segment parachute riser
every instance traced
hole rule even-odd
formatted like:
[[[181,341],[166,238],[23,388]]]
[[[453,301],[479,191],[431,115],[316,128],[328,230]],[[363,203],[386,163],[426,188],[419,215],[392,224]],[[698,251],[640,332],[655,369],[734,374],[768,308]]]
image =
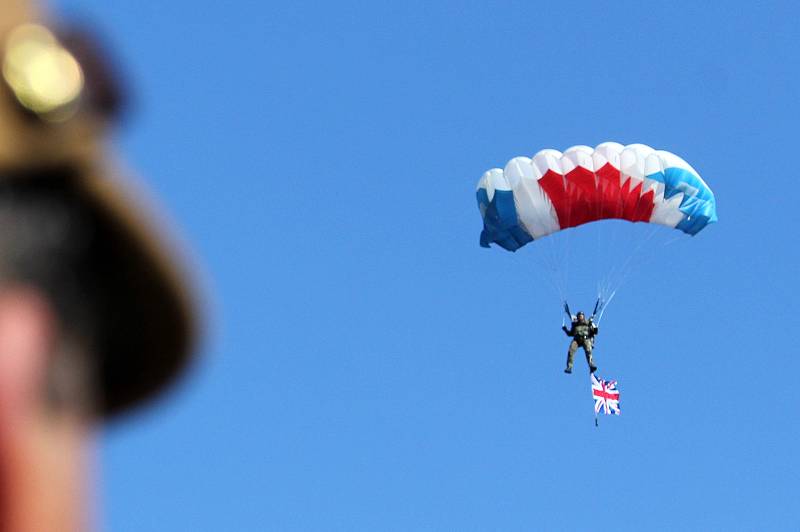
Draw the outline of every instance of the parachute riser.
[[[563,304],[563,308],[566,315],[569,318],[570,322],[573,322],[578,318],[572,314],[566,301],[564,301]],[[563,320],[562,323],[563,325]]]

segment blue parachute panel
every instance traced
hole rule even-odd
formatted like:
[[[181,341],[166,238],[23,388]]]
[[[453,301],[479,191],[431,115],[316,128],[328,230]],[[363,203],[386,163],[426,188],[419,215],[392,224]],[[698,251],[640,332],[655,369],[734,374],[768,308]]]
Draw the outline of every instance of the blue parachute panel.
[[[679,209],[686,217],[677,224],[676,228],[690,235],[695,235],[707,225],[717,221],[716,204],[714,194],[701,179],[693,173],[685,169],[676,167],[669,167],[664,170],[663,174],[659,172],[647,176],[647,178],[662,182],[665,186],[664,197],[668,199],[680,193],[684,194]]]
[[[495,243],[509,251],[515,251],[534,239],[520,225],[512,191],[495,190],[493,199],[489,201],[486,189],[480,188],[477,192],[477,200],[483,219],[484,227],[480,236],[480,246],[485,247],[490,247],[490,243]]]

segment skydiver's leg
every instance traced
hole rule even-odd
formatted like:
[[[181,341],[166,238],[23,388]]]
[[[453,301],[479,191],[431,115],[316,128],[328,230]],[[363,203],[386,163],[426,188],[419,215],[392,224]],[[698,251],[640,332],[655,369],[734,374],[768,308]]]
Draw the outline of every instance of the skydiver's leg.
[[[572,371],[574,359],[574,355],[578,348],[577,342],[574,339],[570,344],[568,351],[567,362],[567,366],[565,370],[566,373],[571,373]]]
[[[592,343],[591,339],[587,339],[584,343],[583,347],[585,352],[587,363],[589,366],[590,372],[594,372],[597,368],[594,362],[593,357],[593,350]]]

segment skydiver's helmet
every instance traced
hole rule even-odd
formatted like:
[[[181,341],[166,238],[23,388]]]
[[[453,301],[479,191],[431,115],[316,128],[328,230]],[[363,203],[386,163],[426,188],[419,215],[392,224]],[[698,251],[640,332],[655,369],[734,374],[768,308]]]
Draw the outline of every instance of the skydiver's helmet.
[[[585,321],[585,316],[583,312],[579,311],[576,316],[577,321],[581,322]]]

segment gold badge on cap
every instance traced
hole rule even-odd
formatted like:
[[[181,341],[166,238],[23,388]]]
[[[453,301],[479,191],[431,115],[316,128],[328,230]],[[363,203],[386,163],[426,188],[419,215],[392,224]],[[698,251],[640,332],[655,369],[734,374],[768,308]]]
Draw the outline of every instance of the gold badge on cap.
[[[7,37],[2,67],[3,78],[19,102],[24,108],[49,122],[60,122],[68,120],[76,113],[84,85],[84,75],[80,65],[74,56],[61,44],[52,32],[43,26],[35,24],[25,24],[14,29]]]

